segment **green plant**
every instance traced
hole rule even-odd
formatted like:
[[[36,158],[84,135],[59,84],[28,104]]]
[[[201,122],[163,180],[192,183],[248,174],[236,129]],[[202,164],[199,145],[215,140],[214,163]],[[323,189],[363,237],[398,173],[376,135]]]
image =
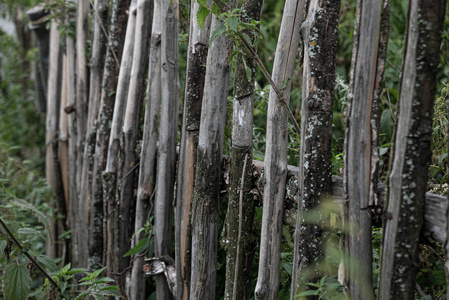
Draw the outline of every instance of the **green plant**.
[[[318,296],[318,299],[327,299],[331,300],[343,299],[347,299],[343,292],[344,286],[340,284],[336,278],[323,276],[318,283],[307,283],[307,285],[312,288],[297,295],[297,297],[314,296]]]

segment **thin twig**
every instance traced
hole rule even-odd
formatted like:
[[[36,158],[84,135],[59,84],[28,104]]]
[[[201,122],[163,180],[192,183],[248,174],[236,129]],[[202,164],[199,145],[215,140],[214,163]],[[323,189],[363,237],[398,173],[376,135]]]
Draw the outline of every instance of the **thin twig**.
[[[235,263],[234,279],[233,294],[233,299],[236,300],[237,295],[237,288],[238,282],[237,277],[238,279],[239,259],[240,246],[241,238],[242,227],[243,217],[243,206],[244,187],[244,183],[247,161],[248,157],[248,153],[246,153],[243,168],[241,179],[240,191],[239,200],[239,221],[238,232],[237,245]]]
[[[0,218],[0,222],[14,243],[21,251],[33,264],[36,268],[40,270],[40,271],[50,282],[57,290],[58,286],[56,283],[48,273],[40,266],[28,252],[25,248],[23,248],[19,241],[15,239],[15,238],[12,233],[2,219],[3,218]]]
[[[401,74],[401,71],[398,70],[395,65],[393,65],[387,58],[386,61],[391,65],[389,66],[393,66],[391,67],[400,74]]]
[[[112,53],[114,57],[114,59],[116,63],[117,68],[120,68],[120,64],[117,56],[115,52],[112,48],[111,45],[112,45],[110,37],[97,11],[95,10],[95,6],[92,0],[90,0],[91,6],[92,4],[94,14],[95,14],[98,19],[100,25],[102,29],[103,33],[107,38],[108,42],[108,47]]]
[[[269,82],[271,86],[275,92],[279,100],[283,105],[287,113],[289,118],[298,134],[300,134],[301,130],[292,112],[288,106],[285,98],[282,92],[277,86],[263,64],[258,55],[254,50],[247,42],[244,38],[240,37],[239,38],[241,43],[249,53],[251,57],[255,59],[261,70],[264,75]]]
[[[388,89],[386,78],[384,73],[384,81],[386,89],[388,102],[389,102],[390,113],[394,123],[396,124],[396,120],[393,113],[391,100],[389,92],[389,87]]]
[[[122,184],[125,179],[139,166],[140,162],[139,162],[133,166],[123,177],[120,181],[119,184]]]

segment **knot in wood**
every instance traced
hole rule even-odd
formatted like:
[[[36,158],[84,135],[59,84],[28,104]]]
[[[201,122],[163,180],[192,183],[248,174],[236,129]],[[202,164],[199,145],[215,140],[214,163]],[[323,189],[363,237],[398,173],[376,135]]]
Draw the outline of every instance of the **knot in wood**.
[[[320,103],[317,99],[313,97],[309,97],[306,102],[308,110],[311,111],[316,111],[320,107]]]

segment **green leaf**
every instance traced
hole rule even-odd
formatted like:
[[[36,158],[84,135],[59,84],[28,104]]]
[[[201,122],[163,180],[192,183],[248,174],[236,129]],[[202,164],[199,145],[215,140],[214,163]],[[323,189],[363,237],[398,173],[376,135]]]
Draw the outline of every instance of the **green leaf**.
[[[47,239],[38,231],[32,228],[21,228],[16,232],[19,234],[26,235],[30,235],[38,238],[44,241]]]
[[[115,280],[109,277],[103,277],[101,278],[97,280],[96,279],[96,283],[104,283],[111,282],[115,282]]]
[[[198,23],[201,29],[204,29],[204,26],[206,19],[210,13],[210,9],[206,6],[204,6],[200,5],[199,9],[196,16],[197,20]]]
[[[282,263],[282,267],[286,270],[289,275],[293,274],[292,273],[292,263],[284,262]]]
[[[254,47],[253,43],[252,43],[251,39],[246,33],[242,33],[242,36],[244,39],[248,44],[249,45],[252,47]]]
[[[6,299],[17,300],[25,300],[29,292],[31,279],[29,272],[25,265],[18,265],[15,263],[6,266],[6,283],[4,291]]]
[[[57,272],[59,269],[52,259],[47,256],[43,255],[39,255],[37,258],[37,262],[41,265],[42,265],[46,268],[51,272]]]
[[[283,80],[282,84],[281,89],[283,89],[287,86],[288,82],[290,79],[291,78],[287,78]]]
[[[220,12],[218,7],[214,2],[212,5],[212,13],[217,16],[218,16]]]
[[[318,290],[309,290],[307,291],[301,292],[301,293],[296,295],[296,297],[308,296],[317,295],[318,295]]]
[[[79,300],[84,298],[85,297],[89,295],[89,292],[84,292],[80,294],[75,298],[75,300]]]
[[[107,300],[107,298],[101,294],[99,293],[95,293],[91,294],[93,295],[95,299],[100,300]]]
[[[252,72],[251,68],[248,67],[246,61],[247,60],[243,57],[242,56],[242,60],[243,62],[245,67],[246,75],[248,81],[251,82],[252,76]]]
[[[222,24],[217,28],[215,29],[211,36],[209,43],[209,45],[211,45],[213,41],[216,37],[221,36],[225,31],[226,33],[226,26],[223,24]]]
[[[148,238],[146,237],[140,240],[137,245],[128,251],[123,257],[125,257],[142,253],[143,252],[147,249],[148,242]]]
[[[81,268],[75,268],[68,270],[67,273],[69,275],[77,274],[79,273],[83,273],[87,272],[87,269]]]
[[[102,268],[97,270],[93,272],[91,278],[96,278],[108,267],[104,267]]]
[[[48,217],[46,216],[40,211],[35,207],[29,203],[21,199],[16,199],[9,202],[14,205],[27,210],[33,213],[44,226],[50,238],[50,242],[52,242],[52,239],[50,227],[48,220]]]
[[[226,22],[229,27],[232,31],[237,32],[239,20],[237,16],[233,16],[226,19]]]

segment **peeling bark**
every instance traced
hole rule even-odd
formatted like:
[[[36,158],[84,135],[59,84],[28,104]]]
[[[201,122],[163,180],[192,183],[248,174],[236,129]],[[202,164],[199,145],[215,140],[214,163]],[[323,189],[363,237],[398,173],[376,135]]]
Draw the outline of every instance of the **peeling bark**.
[[[213,41],[208,54],[206,75],[205,79],[197,157],[197,166],[195,174],[195,185],[192,203],[192,249],[190,295],[190,299],[215,299],[215,294],[217,250],[218,236],[219,193],[221,176],[221,168],[225,121],[227,96],[230,68],[227,51],[229,42],[226,36],[222,35]],[[212,15],[211,33],[219,26],[219,20]]]
[[[386,42],[388,38],[388,28],[383,30],[382,45],[380,37],[382,6],[382,1],[365,1],[358,1],[351,74],[350,92],[353,96],[347,107],[347,121],[345,148],[345,166],[344,171],[347,202],[347,209],[344,220],[349,231],[345,241],[346,254],[348,258],[346,265],[346,284],[353,299],[374,299],[372,267],[372,220],[371,211],[379,205],[376,192],[378,176],[380,116],[380,96],[386,52]],[[383,19],[385,23],[385,14]]]
[[[123,120],[123,112],[125,109],[133,57],[134,42],[136,23],[136,0],[132,0],[129,9],[129,13],[122,58],[120,66],[120,70],[115,97],[114,109],[109,140],[106,165],[104,172],[102,173],[103,183],[103,200],[107,209],[106,218],[107,222],[106,227],[107,243],[106,264],[108,267],[108,276],[115,277],[119,277],[119,262],[121,258],[118,253],[118,227],[119,207],[117,201],[117,183],[118,157]]]
[[[301,28],[304,48],[301,137],[300,152],[300,174],[299,178],[300,196],[298,208],[299,214],[295,231],[295,244],[291,295],[292,299],[300,292],[306,289],[306,282],[315,282],[323,276],[322,264],[324,259],[325,243],[324,223],[326,219],[325,213],[320,206],[326,201],[331,192],[331,170],[332,118],[335,75],[335,62],[338,32],[338,19],[341,1],[313,0],[309,3],[307,16]]]
[[[101,207],[101,215],[97,215],[99,211],[95,209],[91,202],[91,189],[93,158],[95,149],[96,127],[96,120],[100,106],[100,101],[101,83],[106,47],[106,37],[101,27],[106,21],[108,16],[109,2],[105,0],[96,0],[94,10],[94,23],[92,45],[92,55],[90,65],[90,83],[87,119],[86,134],[84,140],[84,147],[81,170],[81,178],[79,198],[80,204],[84,206],[80,208],[80,212],[85,215],[85,224],[83,224],[87,229],[86,235],[82,235],[83,239],[87,241],[89,246],[89,251],[85,251],[87,256],[87,267],[91,270],[96,269],[103,264],[102,259],[102,248],[99,253],[91,252],[90,243],[102,243],[101,235],[98,240],[98,231],[102,231],[102,211],[103,207]],[[98,223],[98,217],[100,217],[100,223]]]
[[[251,254],[256,242],[252,228],[254,217],[254,204],[252,190],[252,169],[250,163],[252,159],[252,154],[254,90],[254,84],[257,67],[255,59],[247,57],[243,57],[240,53],[237,57],[234,84],[234,100],[233,113],[232,144],[230,156],[230,168],[229,175],[230,179],[228,205],[222,238],[222,245],[226,252],[226,268],[225,299],[248,299],[248,287],[250,283]],[[259,20],[264,0],[245,0],[242,7],[246,14],[242,21],[248,23],[252,20]],[[251,70],[251,80],[248,80],[245,65],[243,59]],[[253,42],[258,38],[247,31]]]
[[[126,277],[131,276],[128,272],[124,274],[125,270],[129,270],[130,258],[123,255],[131,249],[131,238],[134,221],[134,203],[135,199],[134,192],[135,176],[137,168],[135,167],[138,162],[136,151],[137,140],[140,138],[141,112],[143,104],[144,92],[148,63],[148,56],[149,41],[151,29],[151,13],[151,4],[149,0],[137,0],[137,13],[136,17],[134,47],[133,58],[125,112],[123,122],[123,130],[121,134],[121,140],[120,149],[118,153],[119,158],[118,177],[117,187],[118,193],[117,204],[119,211],[117,222],[117,250],[118,272],[122,274],[118,279],[118,284],[123,294],[125,294],[126,282]]]
[[[287,112],[281,101],[285,101],[287,107],[290,100],[291,81],[292,77],[300,39],[300,25],[303,19],[305,1],[287,0],[285,4],[273,69],[273,81],[278,86],[282,86],[284,79],[289,81],[283,91],[283,99],[279,99],[272,87],[270,91],[268,110],[265,162],[265,188],[263,203],[263,210],[258,278],[255,291],[255,299],[274,299],[278,297],[280,278],[280,264],[283,209],[285,190],[281,187],[285,186],[287,170],[287,137],[288,131]]]
[[[436,88],[436,79],[446,2],[442,0],[425,1],[421,0],[409,0],[408,25],[405,54],[401,82],[398,123],[396,128],[395,145],[391,174],[389,180],[389,190],[386,222],[384,232],[381,274],[379,289],[379,299],[408,299],[413,298],[415,286],[415,279],[419,262],[418,253],[419,236],[424,220],[424,202],[427,183],[427,176],[431,155],[430,143],[432,130],[433,107]]]
[[[92,177],[90,193],[91,208],[90,221],[90,230],[89,253],[93,264],[98,263],[105,264],[105,260],[104,253],[106,249],[105,218],[107,211],[107,202],[103,200],[102,179],[101,172],[105,169],[111,124],[114,107],[115,95],[119,73],[119,65],[123,50],[123,45],[125,36],[128,17],[126,11],[129,7],[129,1],[123,1],[115,0],[112,2],[111,19],[109,30],[109,41],[107,41],[107,47],[104,65],[100,96],[99,110],[95,121],[96,127],[95,146],[95,150],[93,158]]]
[[[156,0],[153,4],[153,20],[150,47],[150,51],[148,81],[146,92],[145,105],[146,106],[144,119],[142,145],[140,160],[139,179],[137,191],[137,198],[134,230],[135,230],[134,242],[135,246],[143,236],[143,233],[136,234],[145,224],[148,219],[148,215],[152,206],[152,197],[155,191],[157,142],[158,136],[159,116],[161,97],[161,42],[162,20],[162,0]],[[147,299],[145,281],[142,267],[144,263],[144,257],[134,257],[130,287],[130,299],[143,300]]]
[[[176,209],[175,214],[175,249],[177,288],[176,299],[183,300],[187,300],[189,296],[191,247],[191,234],[190,213],[193,194],[195,175],[195,165],[197,154],[198,137],[199,133],[201,113],[201,107],[203,95],[206,67],[209,40],[210,18],[209,16],[204,25],[204,29],[200,28],[196,18],[199,7],[198,1],[191,1],[191,6],[188,57],[186,74],[186,79],[181,140],[178,168],[177,181]]]

